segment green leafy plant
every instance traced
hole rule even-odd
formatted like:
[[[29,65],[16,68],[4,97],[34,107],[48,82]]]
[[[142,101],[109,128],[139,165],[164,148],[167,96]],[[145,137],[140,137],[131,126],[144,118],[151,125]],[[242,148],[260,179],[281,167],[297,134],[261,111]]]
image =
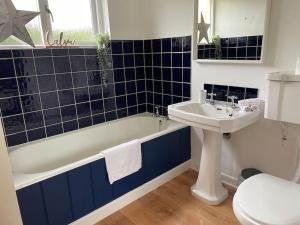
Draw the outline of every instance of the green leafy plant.
[[[109,45],[110,37],[108,34],[98,34],[96,35],[97,51],[97,57],[99,69],[101,70],[101,74],[102,82],[104,86],[107,86],[108,78],[108,76],[112,74],[111,71],[112,67],[111,50]]]
[[[221,59],[222,57],[222,53],[221,40],[220,36],[216,35],[218,36],[214,36],[212,40],[212,42],[215,46],[215,58],[217,59]]]

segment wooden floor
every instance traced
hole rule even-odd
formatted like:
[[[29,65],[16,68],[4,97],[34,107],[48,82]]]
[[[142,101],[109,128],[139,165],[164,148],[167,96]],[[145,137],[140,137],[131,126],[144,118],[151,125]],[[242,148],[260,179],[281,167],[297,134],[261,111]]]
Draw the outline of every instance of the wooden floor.
[[[233,213],[232,204],[233,190],[229,191],[230,195],[228,199],[220,205],[216,206],[209,206],[192,196],[190,190],[191,185],[195,183],[197,175],[195,171],[190,170],[179,176],[139,199],[99,222],[95,225],[230,225],[239,224]]]

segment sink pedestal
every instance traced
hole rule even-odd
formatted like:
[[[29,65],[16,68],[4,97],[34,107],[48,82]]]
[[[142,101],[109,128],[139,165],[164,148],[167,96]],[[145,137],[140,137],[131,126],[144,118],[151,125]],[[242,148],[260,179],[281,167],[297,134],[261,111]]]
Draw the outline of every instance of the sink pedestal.
[[[228,192],[223,186],[221,182],[221,155],[222,137],[222,133],[207,130],[203,130],[204,134],[204,138],[201,158],[199,174],[196,182],[191,188],[192,194],[196,197],[210,205],[218,205],[228,197]]]

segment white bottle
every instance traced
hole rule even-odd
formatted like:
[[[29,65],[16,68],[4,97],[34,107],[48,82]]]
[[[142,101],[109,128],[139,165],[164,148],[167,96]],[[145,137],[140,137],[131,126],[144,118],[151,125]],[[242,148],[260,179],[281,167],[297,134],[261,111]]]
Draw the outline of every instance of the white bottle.
[[[198,99],[200,104],[204,104],[206,101],[207,95],[207,91],[205,90],[200,90],[199,95],[199,99]]]

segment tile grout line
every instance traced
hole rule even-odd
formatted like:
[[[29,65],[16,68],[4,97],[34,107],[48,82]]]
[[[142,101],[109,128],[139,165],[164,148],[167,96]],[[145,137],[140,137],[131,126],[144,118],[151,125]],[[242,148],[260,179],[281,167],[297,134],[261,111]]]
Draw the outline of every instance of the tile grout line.
[[[24,126],[25,132],[24,130],[26,137],[27,141],[25,142],[29,142],[29,138],[28,136],[26,122],[24,114],[23,105],[21,100],[21,96],[18,97],[18,98],[20,102],[21,111],[23,119]],[[15,62],[14,58],[11,60],[13,60],[13,64],[15,76],[17,77]],[[18,81],[16,82],[17,84],[18,93],[21,93],[19,83]],[[8,144],[9,146],[9,143]]]
[[[68,48],[69,67],[71,75],[72,84],[74,90],[74,81],[73,73],[72,64],[71,55],[69,50]],[[75,120],[72,121],[75,121],[76,119],[77,125],[77,131],[79,128],[79,123],[78,116],[77,103],[75,93],[75,91],[73,90],[74,105],[75,107],[76,116]],[[64,128],[65,120],[64,123],[62,118],[62,123],[63,133],[65,133],[65,126]]]

